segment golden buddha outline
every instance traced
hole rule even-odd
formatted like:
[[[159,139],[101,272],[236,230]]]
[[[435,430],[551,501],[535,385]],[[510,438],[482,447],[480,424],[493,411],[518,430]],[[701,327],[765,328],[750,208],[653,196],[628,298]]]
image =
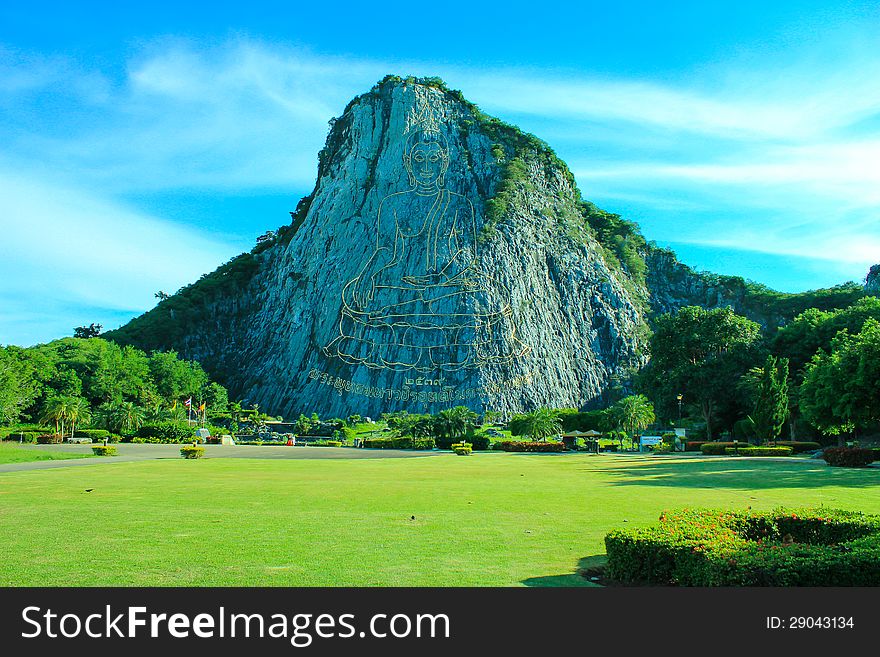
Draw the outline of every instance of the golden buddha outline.
[[[516,338],[509,305],[498,306],[491,301],[489,279],[476,269],[477,238],[476,215],[471,200],[444,187],[449,163],[449,146],[435,123],[424,121],[409,132],[405,143],[403,159],[411,188],[387,195],[381,202],[377,216],[375,249],[357,276],[343,287],[338,333],[323,350],[324,354],[354,365],[398,371],[436,372],[476,368],[484,364],[507,362],[526,353],[529,349]]]

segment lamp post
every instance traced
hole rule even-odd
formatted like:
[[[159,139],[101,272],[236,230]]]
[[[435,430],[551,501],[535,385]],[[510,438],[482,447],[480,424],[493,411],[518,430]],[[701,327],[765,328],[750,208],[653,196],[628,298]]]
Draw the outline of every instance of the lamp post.
[[[680,426],[681,422],[681,409],[683,396],[680,392],[676,397],[678,404],[678,423]]]

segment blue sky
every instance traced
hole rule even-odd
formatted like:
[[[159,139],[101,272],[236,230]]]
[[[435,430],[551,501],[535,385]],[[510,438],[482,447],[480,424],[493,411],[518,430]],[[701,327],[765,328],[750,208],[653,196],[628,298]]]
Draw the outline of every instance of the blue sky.
[[[863,279],[869,266],[880,260],[880,6],[876,2],[560,3],[294,3],[250,2],[174,3],[3,3],[0,7],[0,344],[32,344],[71,334],[74,326],[98,322],[111,329],[153,306],[157,289],[172,292],[251,246],[260,233],[288,222],[288,213],[312,186],[328,120],[387,73],[440,76],[483,109],[542,137],[569,163],[586,198],[638,222],[647,238],[675,249],[682,260],[700,269],[741,275],[789,292]]]

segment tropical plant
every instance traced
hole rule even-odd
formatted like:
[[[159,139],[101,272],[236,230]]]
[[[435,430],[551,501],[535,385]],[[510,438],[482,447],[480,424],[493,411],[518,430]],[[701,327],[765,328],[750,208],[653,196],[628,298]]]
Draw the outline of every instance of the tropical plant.
[[[655,421],[655,414],[653,405],[644,394],[626,396],[611,407],[610,413],[616,425],[626,431],[630,437],[637,431],[644,429]]]
[[[70,423],[71,435],[72,438],[76,430],[76,426],[80,423],[88,425],[91,420],[92,415],[90,406],[86,400],[80,397],[71,398],[67,411],[67,418]]]
[[[133,402],[106,403],[98,409],[99,421],[105,428],[115,433],[126,434],[130,434],[134,432],[143,424],[145,417],[145,413],[143,409],[137,406]]]
[[[56,433],[59,433],[59,427],[62,440],[65,432],[65,423],[69,416],[69,411],[74,401],[69,397],[50,397],[45,404],[40,419],[43,422],[54,422]]]
[[[438,442],[443,441],[457,440],[468,436],[472,431],[478,420],[478,415],[470,409],[464,406],[459,406],[444,410],[436,414],[431,422],[431,431]]]
[[[555,409],[551,409],[542,407],[526,414],[526,434],[534,439],[543,441],[548,437],[560,433],[562,429],[562,421]]]

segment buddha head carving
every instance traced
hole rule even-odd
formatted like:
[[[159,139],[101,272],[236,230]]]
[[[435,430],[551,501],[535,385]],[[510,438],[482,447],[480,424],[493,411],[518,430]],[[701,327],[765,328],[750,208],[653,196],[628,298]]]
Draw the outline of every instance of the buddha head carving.
[[[442,188],[445,183],[445,176],[449,163],[449,149],[446,139],[439,131],[431,130],[416,130],[409,135],[406,142],[403,160],[408,174],[410,184],[414,187],[425,190]]]

